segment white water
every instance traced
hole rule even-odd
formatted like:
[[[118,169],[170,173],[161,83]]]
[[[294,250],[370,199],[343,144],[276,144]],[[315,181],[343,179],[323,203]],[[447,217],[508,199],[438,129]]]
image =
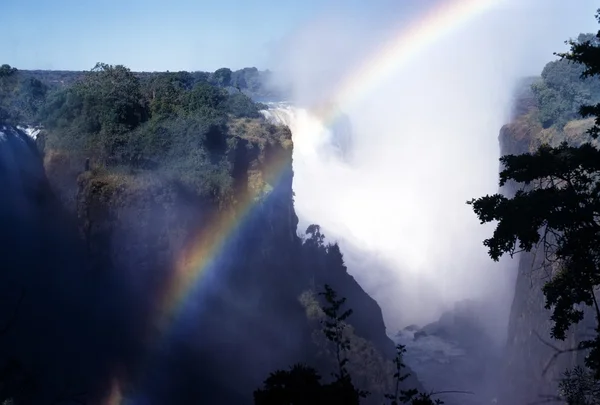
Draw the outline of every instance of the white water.
[[[456,301],[466,298],[488,298],[494,287],[505,292],[509,277],[491,269],[495,267],[480,244],[484,236],[481,227],[465,201],[488,191],[494,192],[498,166],[497,161],[480,161],[482,143],[463,136],[461,142],[436,128],[428,128],[427,122],[418,122],[429,137],[400,136],[416,122],[410,119],[398,127],[398,136],[381,139],[373,131],[355,130],[353,141],[359,146],[350,164],[331,152],[332,133],[307,110],[280,103],[263,112],[266,118],[289,126],[293,134],[294,152],[293,156],[295,207],[300,219],[299,234],[312,222],[321,225],[329,239],[340,243],[349,271],[382,306],[390,333],[410,323],[431,321]],[[459,119],[446,124],[454,124],[452,131],[480,132],[492,139],[484,142],[493,149],[484,151],[485,156],[498,156],[496,136],[501,121],[486,129],[487,122],[485,115],[477,128],[470,128]],[[471,231],[472,237],[465,239]]]
[[[42,130],[42,128],[41,127],[23,126],[17,126],[17,128],[33,139],[35,140],[39,134]]]
[[[410,323],[422,324],[436,319],[443,310],[464,299],[486,300],[498,313],[489,312],[490,323],[505,331],[514,289],[514,271],[507,271],[508,264],[491,262],[482,241],[492,235],[493,226],[481,226],[466,200],[498,191],[498,131],[509,119],[514,84],[521,76],[540,73],[544,64],[554,58],[551,52],[565,49],[563,41],[583,31],[597,30],[592,2],[587,0],[576,6],[560,0],[503,1],[495,10],[463,24],[425,48],[387,77],[377,77],[378,83],[363,94],[359,78],[357,93],[338,101],[335,90],[341,79],[358,70],[361,63],[378,63],[373,54],[388,36],[398,32],[402,24],[380,27],[379,20],[371,24],[360,16],[351,14],[351,7],[338,9],[288,39],[274,59],[276,70],[282,72],[276,81],[292,88],[290,98],[298,105],[319,105],[334,100],[349,117],[353,128],[353,159],[341,160],[326,151],[332,135],[316,117],[305,110],[281,106],[270,114],[291,126],[294,140],[294,187],[296,210],[301,220],[300,233],[308,223],[320,224],[330,239],[339,240],[349,271],[381,305],[386,323],[391,333]],[[379,10],[389,15],[386,7]]]

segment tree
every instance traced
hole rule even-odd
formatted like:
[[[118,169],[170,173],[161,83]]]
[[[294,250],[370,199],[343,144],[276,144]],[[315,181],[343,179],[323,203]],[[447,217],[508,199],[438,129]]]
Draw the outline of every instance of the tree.
[[[18,82],[17,75],[17,69],[10,66],[10,65],[5,64],[0,66],[0,121],[9,121],[15,115],[14,106],[12,105],[15,91]]]
[[[505,253],[512,255],[519,251],[531,251],[538,248],[544,252],[544,265],[551,266],[552,275],[542,289],[546,298],[546,308],[552,311],[551,319],[553,323],[551,336],[563,341],[570,326],[581,321],[585,315],[581,305],[591,308],[596,317],[596,334],[580,344],[579,348],[587,350],[586,363],[596,379],[600,379],[600,307],[598,301],[598,288],[600,284],[600,151],[589,142],[575,147],[564,143],[555,148],[544,145],[534,152],[518,156],[508,155],[500,158],[503,168],[500,174],[500,187],[511,179],[526,186],[511,199],[499,194],[485,196],[468,202],[482,223],[498,221],[492,237],[483,241],[491,258],[496,261]],[[585,68],[581,74],[585,77],[600,76],[600,48],[597,41],[593,41],[588,38],[587,42],[569,41],[572,51],[559,55],[563,59],[582,64]],[[582,106],[580,112],[585,116],[596,117],[596,124],[589,132],[593,139],[600,135],[600,104]],[[595,37],[600,38],[600,30]]]
[[[277,371],[271,374],[264,383],[264,388],[254,392],[255,405],[302,405],[306,404],[325,405],[335,404],[342,405],[359,405],[361,397],[365,397],[369,394],[355,387],[345,366],[348,361],[345,355],[346,350],[349,350],[349,341],[343,333],[346,327],[345,320],[353,313],[350,309],[340,313],[341,307],[345,302],[345,298],[337,299],[337,294],[330,286],[326,285],[324,290],[321,294],[328,305],[323,308],[327,318],[323,321],[323,334],[334,345],[338,372],[333,374],[334,380],[327,384],[320,383],[321,378],[317,371],[312,368],[300,365],[293,366],[290,371]]]
[[[16,73],[17,71],[17,69],[7,64],[4,64],[0,66],[0,78],[3,77],[8,77]]]
[[[213,82],[219,86],[223,87],[227,87],[231,85],[232,71],[228,68],[220,68],[214,72],[212,76]]]
[[[333,343],[335,347],[335,351],[338,368],[338,373],[334,376],[339,379],[348,377],[348,373],[345,366],[348,361],[346,355],[346,351],[350,349],[350,340],[343,334],[346,327],[346,319],[354,312],[350,309],[340,313],[341,308],[345,302],[346,298],[337,299],[337,294],[329,285],[325,285],[325,291],[320,293],[329,305],[322,309],[327,317],[323,322],[323,332],[327,339]]]
[[[322,395],[323,388],[321,384],[321,377],[314,369],[301,364],[296,364],[288,371],[277,371],[273,373],[265,380],[263,389],[259,389],[254,392],[254,401],[256,405],[275,405],[279,404],[300,405],[324,405]]]
[[[50,95],[39,115],[41,120],[50,129],[60,134],[62,148],[86,150],[107,163],[112,162],[121,163],[130,161],[135,153],[131,148],[130,132],[148,120],[149,116],[148,104],[143,95],[139,79],[127,68],[121,65],[113,66],[99,62],[91,71],[85,73],[75,84]]]
[[[307,237],[305,241],[305,245],[317,248],[324,248],[325,246],[324,242],[325,236],[321,231],[320,225],[312,224],[307,227],[306,233]]]
[[[144,90],[149,101],[150,112],[153,118],[169,116],[177,113],[183,102],[183,95],[185,83],[179,80],[180,76],[175,74],[162,73],[152,78],[144,85]]]
[[[589,371],[581,367],[576,367],[572,370],[568,370],[564,373],[564,377],[559,386],[559,391],[561,398],[565,400],[570,405],[600,405],[600,384]]]
[[[186,111],[190,114],[200,114],[204,117],[211,119],[225,119],[225,104],[227,100],[227,93],[222,89],[206,83],[198,83],[188,94],[186,106]]]
[[[581,74],[581,78],[591,78],[600,76],[600,30],[595,36],[587,35],[581,36],[577,41],[573,40],[567,41],[571,48],[570,52],[556,54],[564,59],[584,66],[585,68]],[[584,117],[595,117],[595,125],[589,130],[589,134],[595,139],[600,133],[600,102],[590,105],[581,105],[579,112]],[[596,13],[596,18],[600,23],[600,8]]]
[[[540,79],[531,86],[539,111],[539,119],[544,127],[557,126],[560,130],[570,120],[578,118],[581,105],[600,102],[600,80],[596,78],[582,78],[584,67],[565,58],[547,63],[543,70]],[[579,45],[589,41],[593,43],[598,41],[593,34],[580,34],[576,41],[571,43]]]
[[[20,109],[30,117],[35,117],[38,111],[45,101],[48,90],[48,87],[38,79],[30,77],[23,80],[20,85],[18,101]]]
[[[322,331],[328,341],[334,345],[335,360],[338,371],[333,373],[334,380],[324,385],[321,381],[321,377],[315,369],[301,364],[297,364],[291,367],[289,371],[277,371],[270,374],[263,384],[263,388],[254,391],[254,404],[262,405],[359,405],[361,398],[367,397],[370,393],[356,388],[346,367],[348,360],[346,353],[351,350],[350,341],[345,333],[347,327],[346,320],[353,314],[351,309],[343,311],[342,307],[347,299],[338,297],[336,292],[328,285],[324,285],[324,291],[319,293],[325,300],[326,305],[322,309],[325,315],[325,319],[322,323]],[[404,390],[400,389],[400,385],[410,374],[402,374],[402,369],[406,367],[403,362],[402,357],[405,352],[404,346],[398,345],[396,358],[394,362],[396,366],[396,372],[394,376],[396,383],[395,392],[384,396],[391,401],[389,405],[397,405],[401,403],[413,405],[442,405],[443,401],[430,399],[433,394],[422,393],[415,389]]]
[[[147,106],[144,101],[139,80],[129,69],[121,65],[114,66],[103,63],[98,63],[76,87],[81,96],[85,99],[84,105],[89,108],[88,112],[97,116],[101,129],[113,131],[132,130],[148,118]]]

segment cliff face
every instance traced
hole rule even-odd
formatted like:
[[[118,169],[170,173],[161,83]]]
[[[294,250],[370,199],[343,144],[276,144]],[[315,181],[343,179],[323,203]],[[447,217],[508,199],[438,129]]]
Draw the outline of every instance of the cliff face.
[[[91,273],[87,265],[84,247],[77,235],[77,224],[73,217],[66,212],[52,191],[45,174],[42,159],[33,140],[15,127],[0,125],[0,188],[3,194],[0,200],[0,255],[2,262],[0,276],[0,335],[0,373],[2,385],[0,401],[11,399],[16,403],[47,403],[49,398],[60,402],[79,399],[73,396],[86,391],[92,398],[107,390],[112,367],[127,356],[135,356],[128,319],[123,316],[123,291],[118,284],[112,284],[106,273]]]
[[[582,362],[583,354],[579,352],[569,352],[555,356],[557,351],[576,347],[590,325],[589,318],[572,328],[565,341],[557,341],[550,338],[550,311],[545,309],[545,298],[541,289],[555,269],[542,267],[543,252],[539,249],[528,253],[521,253],[518,257],[518,273],[510,318],[505,363],[504,376],[501,383],[500,403],[509,405],[533,403],[558,394],[558,382],[564,371]],[[568,122],[563,129],[558,130],[554,127],[544,128],[539,122],[537,108],[531,97],[525,96],[518,102],[515,119],[501,129],[499,138],[501,149],[501,155],[526,153],[534,150],[543,143],[555,146],[564,141],[577,145],[587,140],[585,132],[591,125],[591,120],[576,120]],[[520,186],[513,182],[506,185],[501,192],[508,196],[512,196]]]
[[[386,334],[380,307],[347,272],[338,246],[310,245],[296,235],[297,219],[293,206],[291,159],[292,147],[290,130],[271,133],[257,120],[239,120],[231,124],[225,157],[232,169],[234,194],[229,202],[223,204],[210,197],[201,197],[188,191],[177,179],[157,173],[109,172],[92,164],[90,170],[85,171],[85,160],[56,151],[45,151],[45,163],[50,182],[61,200],[77,219],[80,236],[84,243],[88,268],[92,274],[107,274],[127,293],[120,308],[128,330],[137,331],[129,338],[132,346],[144,348],[141,357],[125,358],[116,366],[123,380],[120,385],[140,387],[151,403],[250,403],[253,392],[271,372],[300,361],[320,366],[326,379],[331,362],[323,357],[324,347],[315,334],[321,326],[311,314],[311,304],[304,298],[329,283],[355,312],[350,320],[360,346],[352,355],[357,364],[366,360],[368,364],[362,368],[361,387],[373,391],[374,398],[389,387],[394,346]],[[225,240],[214,256],[203,258],[212,262],[177,307],[176,317],[167,328],[157,329],[156,314],[163,310],[165,289],[180,263],[188,261],[192,267],[204,266],[204,261],[193,263],[196,247],[221,236]],[[219,229],[214,220],[229,215],[236,217],[234,230]],[[413,378],[406,384],[419,388],[417,380]]]

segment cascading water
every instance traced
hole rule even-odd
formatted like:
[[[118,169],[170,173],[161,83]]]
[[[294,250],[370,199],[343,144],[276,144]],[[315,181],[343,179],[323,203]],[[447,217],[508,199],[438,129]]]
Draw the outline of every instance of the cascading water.
[[[480,194],[482,174],[477,172],[482,167],[491,172],[492,180],[498,164],[492,161],[484,163],[478,158],[465,162],[483,144],[490,145],[490,141],[462,141],[455,145],[455,139],[436,137],[436,141],[421,137],[401,137],[401,130],[396,138],[379,134],[375,124],[372,133],[360,129],[352,134],[336,131],[336,124],[325,123],[306,108],[295,107],[289,103],[272,103],[262,113],[268,120],[291,127],[294,144],[293,158],[295,207],[299,217],[299,232],[303,232],[310,223],[319,223],[330,240],[339,241],[349,270],[372,296],[381,303],[391,334],[410,323],[432,322],[455,302],[467,298],[478,298],[492,290],[488,286],[494,283],[504,288],[505,277],[495,272],[486,277],[484,269],[468,270],[457,267],[468,263],[474,267],[482,264],[491,265],[481,245],[482,232],[465,203],[467,198]],[[458,166],[444,173],[435,172],[444,166],[461,164],[474,185],[469,185],[469,179],[457,177],[461,172]],[[478,232],[469,240],[462,240],[466,227]],[[439,199],[447,189],[451,192],[445,205]],[[446,227],[440,238],[436,236],[436,227]],[[406,124],[420,123],[420,117],[416,116]],[[454,191],[448,181],[453,179],[457,183]],[[450,123],[460,130],[459,119]],[[477,123],[486,128],[485,118]],[[497,128],[486,129],[493,136]],[[459,222],[465,218],[472,220],[464,224]],[[453,211],[460,212],[460,217],[451,215]],[[414,160],[420,155],[424,157],[422,161]],[[457,152],[444,157],[444,152]],[[474,132],[473,128],[466,127],[465,131]],[[469,280],[477,285],[469,288]],[[422,129],[428,133],[426,122]],[[389,116],[381,117],[389,121]]]
[[[463,229],[477,229],[477,222],[457,224],[469,207],[465,204],[470,188],[467,179],[456,179],[456,188],[436,186],[440,181],[451,181],[453,176],[462,173],[454,168],[435,180],[429,177],[438,173],[426,171],[430,159],[442,158],[441,152],[456,150],[457,155],[444,158],[445,164],[456,164],[467,155],[473,155],[479,143],[461,144],[464,150],[458,150],[451,137],[437,138],[438,148],[429,148],[420,138],[387,139],[387,144],[377,144],[377,160],[370,160],[360,152],[373,156],[362,144],[376,142],[376,137],[366,132],[353,132],[350,145],[358,145],[351,160],[340,156],[334,125],[327,125],[307,109],[294,107],[288,103],[274,103],[262,114],[269,120],[290,127],[294,143],[293,157],[295,208],[299,218],[299,233],[303,232],[310,223],[318,223],[330,239],[339,242],[349,271],[382,306],[390,337],[409,348],[410,352],[406,360],[431,387],[450,387],[467,390],[476,384],[479,393],[464,404],[477,404],[492,398],[494,374],[487,369],[496,364],[497,346],[503,335],[492,328],[502,328],[501,312],[492,304],[500,299],[491,292],[490,284],[496,283],[500,292],[506,291],[507,274],[475,266],[482,263],[492,266],[480,245],[481,231],[466,242],[460,238],[468,235]],[[467,315],[465,324],[455,327],[454,312],[445,313],[441,321],[428,324],[456,302],[473,297],[480,299],[474,303],[467,301],[464,305],[481,310],[479,316]],[[464,176],[468,175],[482,163],[476,160],[464,165]],[[395,333],[409,323],[417,323],[416,329]],[[441,201],[435,198],[449,190],[449,202]],[[473,262],[473,270],[450,271]],[[400,157],[424,156],[421,162],[413,158],[402,163]],[[447,229],[438,237],[435,230],[437,226],[455,228]],[[460,216],[443,221],[454,210],[459,211]],[[445,165],[438,162],[434,168],[441,169]],[[416,339],[415,330],[424,335]],[[482,326],[488,330],[484,333],[477,329]],[[479,342],[474,346],[468,343],[473,340]],[[488,332],[496,335],[491,340]]]
[[[7,194],[2,197],[5,204],[23,197],[21,194],[25,193],[29,190],[39,186],[39,183],[45,181],[45,172],[32,135],[16,127],[4,125],[0,125],[0,183]],[[14,207],[21,210],[26,207]],[[37,133],[31,133],[37,135]]]
[[[274,102],[266,104],[271,108],[261,111],[266,119],[274,123],[289,126],[293,134],[303,134],[300,136],[294,136],[294,150],[295,156],[294,160],[298,159],[300,163],[310,156],[317,157],[321,160],[327,160],[332,159],[338,163],[349,162],[352,156],[352,128],[348,117],[343,115],[335,122],[326,126],[312,114],[308,109],[296,107],[287,102]]]

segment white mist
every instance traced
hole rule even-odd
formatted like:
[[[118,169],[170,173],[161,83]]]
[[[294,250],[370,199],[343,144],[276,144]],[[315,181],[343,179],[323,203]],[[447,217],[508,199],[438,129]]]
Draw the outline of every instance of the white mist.
[[[310,223],[319,223],[330,240],[339,240],[350,272],[381,305],[390,333],[410,323],[422,324],[434,320],[456,301],[470,298],[484,301],[495,310],[489,312],[490,324],[502,332],[505,328],[514,286],[514,266],[507,262],[493,263],[481,242],[492,234],[493,227],[480,225],[466,200],[498,191],[498,131],[509,118],[515,81],[524,75],[539,73],[545,62],[553,58],[552,51],[563,49],[562,41],[594,26],[592,2],[573,11],[559,1],[533,1],[519,6],[509,2],[474,21],[457,28],[452,35],[441,38],[409,63],[399,67],[393,75],[385,78],[362,99],[350,100],[342,109],[349,115],[353,128],[353,159],[348,163],[323,153],[322,147],[330,135],[324,123],[303,108],[286,112],[294,137],[294,186],[296,209],[301,221],[300,232]],[[295,101],[299,103],[327,101],[339,78],[366,61],[377,61],[369,53],[383,38],[401,31],[393,24],[369,32],[369,23],[356,24],[357,16],[348,17],[353,25],[345,25],[343,11],[330,21],[323,18],[308,31],[295,35],[279,58],[278,70],[288,74],[283,79],[295,88]],[[553,24],[559,16],[569,23],[561,28]],[[357,46],[340,47],[350,42]]]

